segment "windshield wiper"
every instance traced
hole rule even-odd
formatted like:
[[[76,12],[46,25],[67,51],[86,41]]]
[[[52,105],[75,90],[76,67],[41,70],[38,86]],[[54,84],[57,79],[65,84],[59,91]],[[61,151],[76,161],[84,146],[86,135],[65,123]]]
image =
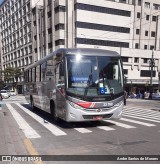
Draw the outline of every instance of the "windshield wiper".
[[[88,92],[88,89],[91,82],[91,80],[93,84],[92,70],[92,64],[91,66],[91,72],[88,77],[87,86],[85,88],[83,98],[85,98]]]

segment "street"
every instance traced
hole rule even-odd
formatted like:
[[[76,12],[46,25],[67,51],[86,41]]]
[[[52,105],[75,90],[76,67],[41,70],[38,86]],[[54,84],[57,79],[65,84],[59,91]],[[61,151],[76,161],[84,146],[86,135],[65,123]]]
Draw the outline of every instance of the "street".
[[[125,155],[145,155],[146,157],[150,155],[160,155],[160,114],[159,109],[160,101],[136,99],[127,99],[127,104],[124,108],[123,117],[119,120],[110,120],[98,122],[74,123],[67,123],[63,121],[56,123],[53,122],[49,114],[46,113],[39,110],[32,111],[30,105],[25,100],[24,96],[17,95],[3,100],[3,105],[0,111],[0,154],[3,155]],[[51,163],[48,161],[42,161],[42,163]],[[151,163],[159,163],[157,160]],[[100,162],[94,160],[95,164]],[[100,161],[102,163],[106,163],[106,161]],[[79,156],[77,159],[80,162]]]

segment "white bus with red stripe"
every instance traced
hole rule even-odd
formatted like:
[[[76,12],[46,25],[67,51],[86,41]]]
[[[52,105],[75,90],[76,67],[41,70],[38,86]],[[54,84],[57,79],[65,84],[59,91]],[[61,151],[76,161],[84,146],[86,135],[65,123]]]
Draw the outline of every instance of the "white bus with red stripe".
[[[24,90],[26,98],[31,104],[32,108],[36,107],[41,109],[52,114],[53,118],[56,120],[59,118],[69,122],[92,121],[99,120],[112,119],[116,119],[120,118],[122,114],[124,98],[123,81],[123,71],[122,67],[121,56],[117,52],[105,50],[97,49],[71,48],[69,49],[59,49],[40,60],[27,67],[24,72],[25,80]]]

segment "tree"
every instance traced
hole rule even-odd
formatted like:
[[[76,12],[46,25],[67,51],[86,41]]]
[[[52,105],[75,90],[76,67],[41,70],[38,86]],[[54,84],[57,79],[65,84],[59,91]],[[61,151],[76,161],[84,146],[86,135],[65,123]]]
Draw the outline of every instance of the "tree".
[[[2,75],[4,78],[4,82],[6,82],[8,84],[13,84],[11,85],[15,84],[14,87],[16,88],[17,87],[18,77],[20,77],[22,74],[21,70],[17,68],[9,67],[7,67],[3,72],[2,70]]]

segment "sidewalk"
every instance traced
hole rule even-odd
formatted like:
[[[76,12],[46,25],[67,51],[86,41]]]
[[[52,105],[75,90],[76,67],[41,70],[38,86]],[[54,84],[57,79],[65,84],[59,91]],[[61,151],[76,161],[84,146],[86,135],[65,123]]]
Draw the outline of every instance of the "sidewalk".
[[[13,118],[11,113],[9,111],[5,106],[3,103],[2,108],[0,106],[0,155],[29,155],[25,147],[23,142],[25,138],[24,134],[22,132],[19,128],[17,124]],[[29,163],[31,162],[26,162]],[[18,161],[17,163],[19,163]],[[25,161],[24,163],[26,163]]]

